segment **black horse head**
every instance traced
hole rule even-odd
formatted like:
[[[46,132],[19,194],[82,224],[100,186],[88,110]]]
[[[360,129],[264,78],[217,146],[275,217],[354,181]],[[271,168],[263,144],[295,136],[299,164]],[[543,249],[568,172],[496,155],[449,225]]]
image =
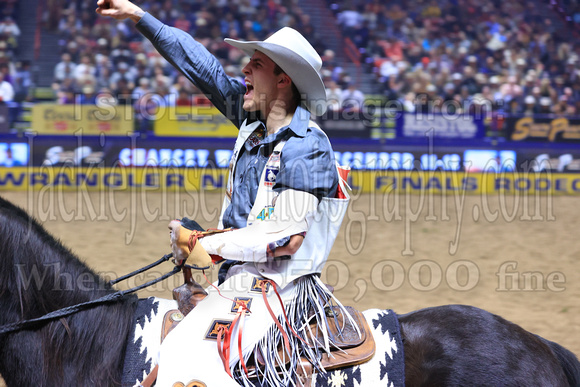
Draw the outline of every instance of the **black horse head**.
[[[97,307],[48,323],[43,323],[30,329],[0,336],[0,372],[10,385],[112,385],[119,381],[123,365],[119,358],[123,353],[135,305],[135,297],[121,302]],[[113,292],[111,286],[83,263],[68,249],[52,236],[34,219],[21,209],[0,197],[0,310],[0,325],[38,317],[58,309],[96,299]],[[22,372],[11,375],[2,372],[15,366]],[[26,354],[26,359],[21,359],[18,354]],[[10,349],[18,347],[22,348],[17,352]]]

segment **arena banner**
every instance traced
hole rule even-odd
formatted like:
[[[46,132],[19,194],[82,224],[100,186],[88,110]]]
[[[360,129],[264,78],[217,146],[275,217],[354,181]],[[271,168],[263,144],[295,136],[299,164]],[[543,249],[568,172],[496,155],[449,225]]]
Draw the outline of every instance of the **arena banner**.
[[[32,109],[32,131],[40,134],[75,135],[97,135],[104,134],[116,136],[125,136],[133,132],[134,128],[134,119],[133,108],[130,106],[123,106],[101,105],[103,106],[74,104],[69,105],[47,104],[35,104]]]
[[[65,165],[60,167],[29,167],[0,168],[0,190],[45,190],[52,189],[64,191],[98,191],[105,190],[126,192],[131,191],[202,191],[214,191],[225,190],[228,169],[174,168],[134,168],[116,167],[112,168],[90,167],[78,167]]]
[[[520,165],[522,170],[539,172],[560,173],[580,173],[580,147],[576,147],[576,149],[566,149],[558,150],[551,147],[550,148],[538,150],[534,149],[529,149],[518,151],[518,155],[521,161]]]
[[[29,165],[29,146],[27,143],[19,142],[13,142],[9,143],[5,142],[0,142],[0,167],[8,167],[25,166]]]
[[[156,136],[202,137],[230,137],[235,138],[238,134],[238,129],[222,114],[215,107],[201,106],[193,106],[189,107],[181,106],[176,107],[160,107],[154,117],[154,123],[153,128]]]
[[[399,193],[449,195],[475,194],[479,195],[502,194],[514,195],[525,194],[535,194],[580,195],[580,174],[557,174],[529,172],[474,172],[414,171],[353,171],[353,175],[349,183],[354,192],[382,194]]]
[[[513,115],[506,118],[504,122],[504,128],[508,139],[514,141],[569,142],[576,142],[580,143],[580,117],[557,117],[554,115],[543,115],[529,116]]]
[[[397,124],[397,128],[396,133],[398,138],[412,138],[424,141],[428,138],[439,139],[461,140],[470,139],[480,139],[484,137],[485,133],[485,129],[483,117],[468,114],[462,115],[446,115],[438,113],[405,113],[401,115],[403,119],[396,120]]]
[[[150,136],[143,138],[137,134],[129,136],[26,136],[30,146],[30,161],[28,165],[37,166],[60,166],[65,165],[111,167],[117,166],[137,167],[227,168],[231,157],[234,138],[194,138],[170,137],[161,139],[157,137]],[[511,149],[477,149],[449,147],[444,149],[431,149],[420,145],[402,147],[394,146],[385,147],[375,141],[357,142],[343,139],[334,141],[334,155],[338,163],[359,170],[436,170],[453,171],[468,170],[472,172],[487,170],[519,170],[520,161],[519,154]]]
[[[157,168],[153,167],[131,168],[120,167],[114,168],[84,167],[30,167],[0,168],[0,190],[20,191],[27,190],[88,191],[100,191],[104,190],[128,192],[172,192],[176,191],[199,192],[224,192],[227,179],[227,169],[191,168]],[[393,193],[456,195],[471,194],[551,194],[580,196],[580,174],[552,174],[545,172],[496,172],[482,173],[431,171],[418,171],[352,171],[348,182],[355,194],[361,193],[387,195]]]
[[[344,112],[328,111],[323,116],[316,119],[316,121],[322,130],[331,138],[347,138],[366,139],[370,138],[371,131],[375,118],[365,111]]]
[[[232,147],[235,140],[231,138],[190,138],[174,137],[160,138],[152,136],[142,137],[136,132],[129,136],[83,136],[39,135],[27,134],[25,139],[14,135],[7,137],[4,142],[0,137],[0,166],[39,166],[112,167],[165,167],[188,168],[227,168],[232,155]],[[376,141],[353,141],[349,139],[334,139],[333,143],[335,160],[341,165],[350,166],[352,170],[377,171],[430,171],[507,172],[515,170],[521,172],[580,173],[580,148],[571,143],[551,143],[549,148],[533,146],[533,143],[503,142],[494,147],[477,148],[449,146],[433,148],[417,144],[401,146],[380,143]]]

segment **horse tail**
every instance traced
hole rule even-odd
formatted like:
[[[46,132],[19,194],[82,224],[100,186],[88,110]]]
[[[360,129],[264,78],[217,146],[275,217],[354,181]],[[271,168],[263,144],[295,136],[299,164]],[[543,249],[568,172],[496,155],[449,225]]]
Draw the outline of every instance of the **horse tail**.
[[[554,342],[550,341],[538,336],[545,344],[549,346],[554,353],[558,359],[564,371],[569,383],[570,387],[580,387],[580,362],[576,356],[576,355],[562,346]]]

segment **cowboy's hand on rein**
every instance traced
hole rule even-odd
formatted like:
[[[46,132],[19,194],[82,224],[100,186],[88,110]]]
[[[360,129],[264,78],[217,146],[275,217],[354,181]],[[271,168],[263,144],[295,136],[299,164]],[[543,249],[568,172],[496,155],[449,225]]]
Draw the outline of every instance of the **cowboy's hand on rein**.
[[[169,223],[170,237],[170,244],[175,262],[178,266],[189,259],[189,263],[194,266],[201,268],[210,266],[212,264],[212,260],[210,256],[197,240],[205,235],[203,232],[186,228],[182,224],[181,220],[174,220]]]

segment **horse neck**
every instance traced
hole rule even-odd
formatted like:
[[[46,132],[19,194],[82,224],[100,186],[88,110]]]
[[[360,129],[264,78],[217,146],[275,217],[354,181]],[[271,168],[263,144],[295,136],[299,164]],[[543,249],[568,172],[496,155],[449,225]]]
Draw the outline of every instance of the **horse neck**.
[[[120,379],[126,340],[129,332],[136,303],[133,298],[118,303],[96,307],[74,314],[64,319],[56,320],[33,329],[0,337],[0,374],[5,375],[8,385],[46,385],[49,379],[49,385],[112,385],[112,379]],[[0,325],[38,317],[61,308],[96,299],[114,291],[109,285],[23,211],[0,199],[0,310]]]

